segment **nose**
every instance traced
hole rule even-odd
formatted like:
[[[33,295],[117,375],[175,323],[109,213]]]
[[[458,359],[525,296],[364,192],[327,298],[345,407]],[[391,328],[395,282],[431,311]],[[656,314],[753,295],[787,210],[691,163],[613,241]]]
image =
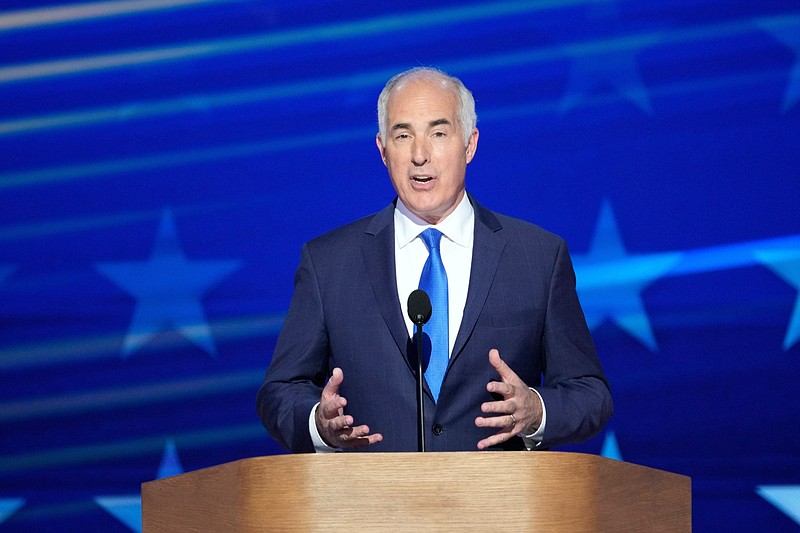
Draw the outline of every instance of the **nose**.
[[[430,161],[430,151],[427,142],[423,139],[417,139],[414,140],[411,155],[412,163],[416,166],[422,166]]]

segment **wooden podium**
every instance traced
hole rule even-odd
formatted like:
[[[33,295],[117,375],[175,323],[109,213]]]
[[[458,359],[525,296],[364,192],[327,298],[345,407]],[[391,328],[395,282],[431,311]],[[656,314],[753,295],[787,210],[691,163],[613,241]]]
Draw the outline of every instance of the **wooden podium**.
[[[446,453],[363,453],[287,455],[250,458],[142,484],[143,532],[184,532],[338,531],[356,529],[379,531],[461,531],[626,532],[691,531],[691,478],[589,454],[557,452],[454,452]]]

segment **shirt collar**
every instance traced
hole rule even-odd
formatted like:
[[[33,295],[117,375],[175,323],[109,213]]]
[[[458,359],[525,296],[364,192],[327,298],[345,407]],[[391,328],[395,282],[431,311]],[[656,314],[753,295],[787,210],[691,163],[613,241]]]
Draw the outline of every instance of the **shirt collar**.
[[[394,214],[395,234],[396,242],[399,248],[403,248],[417,237],[427,228],[434,227],[443,233],[448,239],[461,246],[468,247],[472,243],[474,231],[474,210],[466,192],[455,210],[434,226],[426,222],[415,215],[403,204],[402,200],[398,197]]]

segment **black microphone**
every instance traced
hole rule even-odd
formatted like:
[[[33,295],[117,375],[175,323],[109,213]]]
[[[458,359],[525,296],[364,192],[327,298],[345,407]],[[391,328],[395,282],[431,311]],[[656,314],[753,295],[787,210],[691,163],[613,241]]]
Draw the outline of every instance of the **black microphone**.
[[[412,322],[417,326],[415,336],[415,344],[417,355],[417,391],[418,423],[418,447],[420,452],[425,452],[424,396],[423,389],[423,371],[422,367],[423,351],[423,324],[427,323],[431,316],[432,312],[432,308],[429,296],[424,290],[418,289],[410,294],[408,300],[408,314]]]
[[[427,294],[424,290],[418,289],[410,293],[408,300],[408,314],[413,323],[420,326],[428,322],[432,313],[432,307],[429,296]]]

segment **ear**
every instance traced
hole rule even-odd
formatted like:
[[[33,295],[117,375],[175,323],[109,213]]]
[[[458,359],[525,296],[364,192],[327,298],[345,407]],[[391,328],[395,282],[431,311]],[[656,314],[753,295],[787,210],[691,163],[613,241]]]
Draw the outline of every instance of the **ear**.
[[[385,153],[385,148],[383,145],[380,133],[379,133],[377,134],[376,135],[376,145],[379,151],[382,160],[385,166],[387,163]]]
[[[473,128],[472,132],[468,140],[466,148],[466,161],[468,165],[473,159],[477,149],[478,140],[479,136],[479,132],[477,128]]]

